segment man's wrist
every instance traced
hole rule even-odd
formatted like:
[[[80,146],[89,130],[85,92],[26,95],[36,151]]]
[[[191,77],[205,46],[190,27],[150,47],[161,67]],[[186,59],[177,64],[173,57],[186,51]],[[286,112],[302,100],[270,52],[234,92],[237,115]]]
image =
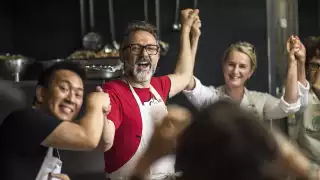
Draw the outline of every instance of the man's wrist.
[[[191,27],[186,25],[187,26],[183,26],[183,24],[181,28],[181,33],[188,33],[188,36],[191,30]]]
[[[298,65],[296,60],[293,61],[289,61],[288,63],[288,67],[289,69],[294,68],[296,73],[298,66]]]
[[[303,68],[301,67],[305,68],[305,62],[302,62],[298,61],[298,63],[297,61],[298,67]]]

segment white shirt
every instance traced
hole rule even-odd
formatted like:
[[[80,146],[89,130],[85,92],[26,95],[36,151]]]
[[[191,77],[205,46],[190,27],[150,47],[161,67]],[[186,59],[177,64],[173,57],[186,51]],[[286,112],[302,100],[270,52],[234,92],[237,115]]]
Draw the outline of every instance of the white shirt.
[[[306,88],[298,81],[299,97],[296,103],[289,104],[283,99],[283,95],[280,99],[274,97],[267,93],[263,93],[255,91],[251,91],[246,89],[242,100],[240,105],[246,109],[250,109],[255,113],[261,118],[265,120],[278,119],[283,118],[300,110],[300,106],[307,106],[308,102],[308,92],[310,88],[308,82]],[[200,109],[209,105],[213,103],[222,98],[230,98],[226,93],[225,86],[221,86],[217,88],[213,86],[206,86],[201,83],[200,80],[195,77],[195,88],[192,90],[184,90],[183,92],[191,103],[197,108]]]
[[[313,91],[311,89],[309,92],[309,102],[308,107],[304,110],[302,114],[301,113],[301,112],[296,114],[297,122],[295,122],[294,126],[290,127],[293,128],[295,134],[291,134],[291,138],[292,137],[296,139],[302,153],[314,162],[318,164],[320,164],[320,101]]]

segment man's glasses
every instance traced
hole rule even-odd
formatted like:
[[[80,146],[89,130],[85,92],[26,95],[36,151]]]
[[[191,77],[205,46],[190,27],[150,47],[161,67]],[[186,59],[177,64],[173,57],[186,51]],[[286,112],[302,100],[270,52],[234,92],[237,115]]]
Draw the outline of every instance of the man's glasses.
[[[313,63],[308,63],[308,67],[312,70],[316,70],[320,69],[320,64],[319,63],[315,63],[311,62]]]
[[[157,45],[153,45],[149,44],[144,46],[139,44],[129,44],[129,45],[123,48],[123,50],[127,50],[125,49],[129,48],[131,53],[138,55],[139,55],[144,51],[142,50],[146,50],[149,55],[156,55],[159,51],[159,46]]]

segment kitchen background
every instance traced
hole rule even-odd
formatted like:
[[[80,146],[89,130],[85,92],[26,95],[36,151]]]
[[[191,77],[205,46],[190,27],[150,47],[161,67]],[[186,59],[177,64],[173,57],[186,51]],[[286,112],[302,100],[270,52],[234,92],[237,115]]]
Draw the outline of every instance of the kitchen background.
[[[285,70],[286,60],[282,49],[288,36],[293,33],[299,35],[303,39],[309,35],[320,36],[320,0],[222,0],[199,0],[196,7],[200,9],[200,14],[202,22],[202,34],[196,59],[195,74],[204,84],[222,85],[223,81],[220,60],[223,53],[229,44],[243,39],[254,44],[258,53],[258,68],[248,85],[249,89],[266,92],[280,97],[285,79]],[[110,26],[108,0],[94,0],[94,28],[90,30],[89,15],[89,1],[83,0],[35,0],[31,1],[15,0],[1,0],[0,5],[0,53],[20,54],[27,57],[33,58],[37,61],[45,61],[68,57],[73,52],[82,48],[82,41],[83,33],[94,31],[101,34],[105,44],[112,44]],[[160,32],[161,40],[169,44],[169,49],[167,54],[160,59],[157,75],[162,75],[172,72],[176,63],[179,46],[179,33],[172,30],[176,5],[176,0],[160,0]],[[64,172],[68,173],[74,180],[89,179],[93,180],[103,179],[103,158],[101,153],[63,152],[62,156],[64,163]],[[113,4],[114,12],[115,34],[116,40],[120,43],[122,39],[122,33],[127,23],[133,20],[144,20],[144,0],[114,0]],[[34,93],[34,76],[26,74],[31,71],[26,70],[25,75],[21,75],[21,82],[15,84],[25,90],[28,96],[28,102],[32,100]],[[155,9],[156,1],[148,0],[149,21],[156,25]],[[193,109],[183,95],[179,95],[168,102],[181,104]],[[194,6],[194,0],[180,0],[180,9]],[[88,81],[86,87],[88,91],[103,81]],[[87,24],[81,24],[81,6],[85,11]],[[5,105],[1,105],[2,112],[1,116],[5,115],[8,110]],[[285,123],[278,123],[282,129],[286,130]],[[2,78],[13,80],[12,76],[6,76]]]

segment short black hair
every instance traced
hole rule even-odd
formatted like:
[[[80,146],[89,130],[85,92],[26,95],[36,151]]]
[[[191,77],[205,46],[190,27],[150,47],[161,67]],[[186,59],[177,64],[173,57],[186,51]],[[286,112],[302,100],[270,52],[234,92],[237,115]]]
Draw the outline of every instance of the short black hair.
[[[39,86],[46,88],[48,88],[50,85],[54,75],[55,75],[56,71],[61,70],[68,70],[73,72],[77,74],[82,80],[82,81],[85,80],[85,71],[83,66],[79,63],[77,63],[69,61],[64,61],[62,62],[58,62],[49,67],[43,71],[41,75],[39,76],[37,84],[37,88]],[[35,96],[33,100],[32,105],[35,105],[37,101],[37,97]]]
[[[279,151],[278,146],[273,136],[267,127],[254,116],[248,112],[241,109],[240,105],[229,101],[221,100],[203,109],[194,116],[194,120],[181,136],[179,140],[176,155],[176,170],[182,172],[182,176],[180,179],[186,180],[199,179],[205,180],[208,179],[228,179],[251,180],[264,180],[279,179],[273,177],[277,175],[264,172],[263,165],[268,165],[279,157]]]
[[[39,76],[37,86],[41,86],[47,88],[48,88],[51,82],[54,75],[55,75],[56,71],[63,70],[67,70],[71,71],[75,73],[83,80],[85,80],[85,71],[82,65],[79,63],[69,61],[62,61],[64,62],[59,62],[49,67],[43,71],[43,73]]]

